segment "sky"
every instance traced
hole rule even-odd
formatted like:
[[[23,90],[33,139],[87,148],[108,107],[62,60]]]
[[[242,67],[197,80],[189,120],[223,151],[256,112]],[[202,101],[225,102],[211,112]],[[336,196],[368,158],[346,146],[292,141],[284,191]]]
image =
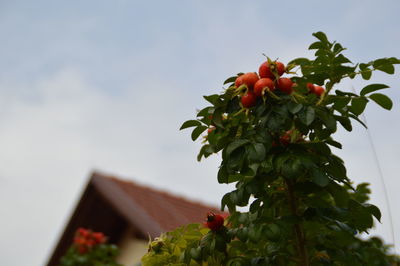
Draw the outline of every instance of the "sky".
[[[354,62],[365,62],[382,57],[400,57],[400,21],[398,17],[399,1],[341,0],[322,3],[316,0],[304,1],[184,1],[180,0],[160,1],[93,1],[20,1],[2,0],[0,4],[0,213],[0,264],[9,266],[42,265],[46,262],[81,194],[91,173],[95,170],[114,175],[218,206],[222,195],[231,190],[231,186],[217,184],[216,175],[220,159],[217,155],[198,163],[196,157],[201,144],[190,141],[190,130],[178,131],[183,121],[194,118],[198,109],[207,105],[201,96],[221,92],[223,81],[236,73],[255,71],[264,60],[264,53],[285,63],[296,57],[313,57],[307,47],[313,41],[312,32],[322,31],[348,49],[345,54]],[[371,202],[379,206],[383,213],[383,220],[372,234],[380,235],[389,243],[396,243],[396,249],[400,253],[400,214],[396,205],[400,200],[398,173],[400,154],[400,75],[390,76],[378,72],[369,83],[387,83],[391,88],[386,91],[395,104],[391,112],[384,110],[371,103],[367,108],[366,115],[369,131],[357,125],[351,134],[340,129],[337,137],[343,144],[343,149],[336,152],[345,160],[349,177],[358,182],[371,182],[373,192]],[[358,79],[344,82],[339,89],[358,91],[368,83]],[[391,230],[390,217],[395,231]],[[376,159],[371,144],[375,147]]]

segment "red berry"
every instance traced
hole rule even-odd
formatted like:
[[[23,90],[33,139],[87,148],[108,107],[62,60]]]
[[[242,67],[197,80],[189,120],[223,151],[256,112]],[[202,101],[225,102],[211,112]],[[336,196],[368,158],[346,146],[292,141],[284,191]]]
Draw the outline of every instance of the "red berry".
[[[325,91],[323,87],[319,86],[315,86],[314,92],[317,96],[321,96],[324,92]]]
[[[287,94],[291,94],[293,90],[293,85],[294,83],[288,78],[279,78],[277,82],[277,87],[283,92]]]
[[[279,62],[274,62],[271,64],[268,63],[268,61],[265,61],[259,68],[259,74],[260,78],[269,78],[274,80],[275,78],[274,72],[278,74],[278,76],[281,76],[285,71],[285,67],[283,63]]]
[[[209,134],[216,129],[214,126],[210,126],[212,127],[208,128],[207,133]]]
[[[241,101],[243,107],[246,108],[250,108],[256,105],[256,102],[257,98],[255,94],[253,92],[249,91],[247,93],[242,96]]]
[[[235,86],[238,87],[239,87],[244,84],[251,90],[253,89],[254,85],[259,79],[258,75],[256,73],[252,72],[248,72],[248,73],[242,75],[237,78],[235,82]]]
[[[283,63],[282,62],[278,62],[277,60],[276,65],[276,69],[279,76],[283,75],[283,74],[285,71],[285,67]]]
[[[265,89],[267,89],[271,91],[273,91],[275,88],[274,82],[269,78],[261,78],[255,83],[254,88],[254,94],[259,97],[261,97],[264,93]]]
[[[221,229],[222,228],[224,223],[224,219],[223,216],[217,214],[216,216],[214,213],[208,213],[207,216],[206,226],[213,231],[217,231]]]
[[[314,93],[315,92],[315,88],[314,84],[310,83],[307,83],[307,88],[308,88],[310,93]]]
[[[290,134],[286,133],[284,135],[279,138],[280,143],[285,146],[289,144],[290,142],[291,137]]]

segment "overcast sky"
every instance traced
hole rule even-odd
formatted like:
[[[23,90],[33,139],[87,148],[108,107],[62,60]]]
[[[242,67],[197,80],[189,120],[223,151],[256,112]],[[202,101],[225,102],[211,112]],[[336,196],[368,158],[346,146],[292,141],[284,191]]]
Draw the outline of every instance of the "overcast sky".
[[[217,155],[198,164],[196,157],[200,144],[191,142],[190,131],[178,131],[182,122],[195,116],[197,109],[206,106],[202,95],[221,92],[224,79],[238,72],[256,71],[264,59],[262,52],[285,63],[296,57],[313,56],[306,48],[313,40],[312,33],[321,30],[332,40],[337,40],[349,49],[346,54],[354,62],[364,62],[381,57],[400,56],[400,38],[399,1],[344,1],[184,1],[180,0],[158,1],[13,1],[2,0],[0,4],[0,243],[0,264],[8,266],[42,265],[47,259],[79,197],[91,173],[94,169],[166,190],[208,203],[218,205],[221,197],[231,187],[217,184],[216,175],[219,159]],[[386,92],[394,101],[393,111],[387,112],[370,103],[366,115],[390,201],[398,251],[400,243],[400,215],[396,203],[400,201],[400,182],[398,178],[400,153],[400,77],[377,74],[371,82],[389,84],[392,88]],[[357,126],[351,134],[339,132],[338,139],[344,143],[344,149],[338,153],[346,162],[350,177],[358,182],[367,181],[373,183],[373,202],[381,207],[384,222],[376,230],[388,243],[393,242],[384,188],[366,131]],[[339,87],[344,90],[359,89],[368,84],[361,80],[351,80]]]

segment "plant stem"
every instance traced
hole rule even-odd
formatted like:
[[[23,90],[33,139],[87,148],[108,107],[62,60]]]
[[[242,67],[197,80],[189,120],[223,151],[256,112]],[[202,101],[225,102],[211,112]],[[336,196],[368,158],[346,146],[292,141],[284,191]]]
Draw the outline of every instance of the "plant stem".
[[[309,265],[308,256],[306,248],[305,243],[306,242],[303,229],[300,223],[296,223],[294,226],[294,230],[296,235],[297,243],[297,248],[299,255],[300,260],[299,265],[300,266],[307,266]],[[289,202],[290,207],[291,211],[294,216],[298,217],[297,208],[297,200],[295,196],[293,188],[293,184],[291,180],[285,178],[285,180],[287,187]]]

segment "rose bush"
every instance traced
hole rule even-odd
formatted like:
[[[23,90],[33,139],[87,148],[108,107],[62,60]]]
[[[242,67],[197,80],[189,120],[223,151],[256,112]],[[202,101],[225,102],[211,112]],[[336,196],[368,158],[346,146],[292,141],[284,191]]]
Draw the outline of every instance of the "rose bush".
[[[380,221],[381,215],[379,208],[368,202],[370,192],[366,183],[354,185],[347,175],[344,161],[332,152],[332,148],[343,148],[333,137],[339,126],[351,132],[353,120],[364,125],[359,117],[371,100],[389,111],[393,106],[389,97],[377,91],[389,88],[384,84],[368,84],[361,89],[359,94],[343,90],[339,83],[344,79],[359,77],[368,81],[375,70],[394,75],[394,65],[400,63],[396,57],[382,58],[365,63],[353,64],[343,53],[344,49],[341,44],[329,41],[324,32],[313,33],[317,40],[308,47],[316,52],[314,59],[296,58],[287,64],[269,59],[259,67],[259,73],[239,74],[225,80],[226,87],[222,93],[203,97],[211,104],[199,111],[195,120],[186,121],[180,129],[194,127],[191,136],[194,141],[208,128],[208,134],[198,155],[198,160],[218,152],[223,156],[217,175],[218,183],[234,183],[236,189],[223,196],[220,208],[228,208],[230,215],[222,230],[210,230],[199,225],[190,225],[166,234],[150,244],[149,252],[143,259],[143,265],[303,265],[392,265],[399,262],[398,257],[390,254],[389,249],[379,238],[362,239],[359,235],[372,229],[375,220]],[[265,78],[270,79],[267,86],[254,84]],[[248,211],[236,211],[238,207],[248,206]]]

